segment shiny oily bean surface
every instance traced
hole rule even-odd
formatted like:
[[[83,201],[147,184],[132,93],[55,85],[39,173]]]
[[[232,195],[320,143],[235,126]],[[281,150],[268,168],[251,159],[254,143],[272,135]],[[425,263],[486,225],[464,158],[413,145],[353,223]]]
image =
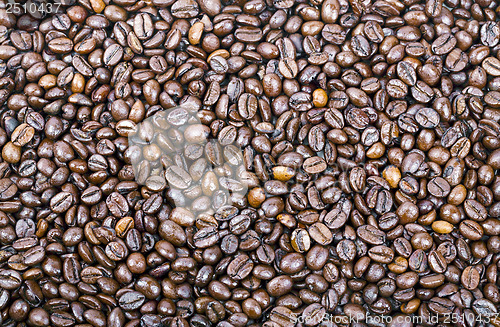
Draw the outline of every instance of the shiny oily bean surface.
[[[498,275],[500,222],[500,21],[497,1],[439,0],[386,1],[306,0],[231,1],[213,0],[88,0],[57,3],[6,3],[0,10],[0,289],[1,324],[7,326],[61,327],[84,326],[170,326],[267,327],[344,325],[379,326],[413,325],[398,318],[421,318],[415,326],[447,325],[446,316],[459,326],[499,325],[500,296]],[[380,314],[393,320],[382,325],[368,320]]]

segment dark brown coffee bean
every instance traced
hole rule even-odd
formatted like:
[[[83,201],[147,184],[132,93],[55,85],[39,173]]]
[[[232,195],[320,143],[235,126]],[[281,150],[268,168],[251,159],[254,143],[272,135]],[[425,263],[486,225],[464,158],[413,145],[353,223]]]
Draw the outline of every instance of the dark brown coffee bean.
[[[481,41],[484,45],[489,47],[493,47],[499,43],[500,39],[500,28],[497,23],[493,22],[486,22],[481,28],[480,33],[481,37]]]
[[[357,129],[363,130],[369,123],[369,120],[367,115],[365,112],[358,108],[353,108],[346,113],[346,121],[352,126]]]
[[[446,180],[440,177],[436,177],[430,181],[429,182],[427,186],[429,193],[437,197],[443,197],[447,196],[450,192],[450,186]]]
[[[450,300],[445,298],[440,298],[434,297],[429,301],[429,305],[428,306],[430,311],[436,314],[446,314],[451,313],[454,307],[455,307],[454,303]]]
[[[252,94],[244,93],[239,97],[238,104],[238,111],[242,118],[247,119],[251,119],[256,114],[258,106],[258,102],[256,97]]]
[[[191,177],[185,170],[180,167],[176,166],[171,166],[166,169],[165,175],[167,182],[172,186],[176,188],[183,189],[185,189],[189,187],[192,181]]]
[[[461,277],[461,281],[465,288],[471,290],[475,289],[479,285],[480,279],[480,277],[479,273],[476,268],[472,266],[467,266],[462,273]]]
[[[368,252],[369,257],[373,260],[377,262],[384,263],[391,263],[394,258],[394,252],[389,248],[385,246],[380,245],[378,246],[372,247]]]
[[[248,256],[244,255],[240,255],[231,261],[231,262],[228,266],[228,273],[230,277],[236,280],[240,280],[248,276],[251,272],[254,266],[253,262],[251,260]]]
[[[71,193],[67,192],[61,192],[57,194],[50,200],[50,206],[52,211],[59,213],[61,213],[67,211],[73,203],[74,201],[73,196]]]
[[[450,52],[456,44],[457,43],[456,38],[452,35],[448,33],[445,33],[437,38],[432,44],[431,47],[432,52],[437,55],[442,55]]]
[[[347,222],[348,216],[338,208],[335,208],[327,214],[324,219],[324,223],[330,228],[333,229],[337,229],[341,227]]]
[[[475,221],[484,221],[487,217],[487,212],[483,205],[479,203],[479,202],[475,200],[467,199],[464,203],[464,208],[465,212],[469,218]]]
[[[385,233],[374,227],[370,225],[364,225],[359,227],[356,232],[358,236],[364,241],[370,244],[375,245],[380,245],[384,243],[385,241],[385,237],[386,237]]]
[[[76,321],[74,317],[68,313],[66,312],[62,312],[58,311],[51,314],[50,319],[50,320],[54,326],[61,327],[67,327],[72,326],[74,325]]]
[[[94,71],[90,64],[82,57],[78,55],[77,55],[73,58],[72,63],[73,67],[81,74],[88,77],[93,75]]]
[[[326,170],[327,166],[325,162],[322,158],[318,157],[312,157],[307,159],[306,159],[303,164],[303,168],[307,173],[314,174],[319,173],[325,170]]]
[[[447,265],[445,259],[442,254],[438,251],[432,251],[429,253],[428,260],[428,264],[429,266],[434,272],[439,273],[443,273],[446,271]]]
[[[133,310],[135,310],[142,306],[145,300],[145,296],[141,293],[134,291],[129,291],[125,293],[118,299],[118,303],[121,308],[128,311]]]
[[[5,289],[10,290],[16,289],[17,288],[21,285],[22,281],[21,275],[16,271],[14,270],[4,270],[0,272],[0,286]]]
[[[278,66],[279,68],[279,72],[286,78],[287,78],[291,79],[296,77],[298,73],[298,67],[296,61],[292,59],[286,58],[285,59],[281,59]]]
[[[439,124],[440,120],[439,114],[434,110],[431,108],[421,108],[415,115],[415,119],[420,126],[424,128],[434,128]]]
[[[483,235],[483,230],[481,226],[476,222],[472,220],[465,220],[460,223],[459,228],[460,233],[466,238],[468,239],[475,240],[479,240]]]
[[[491,317],[498,312],[497,257],[499,250],[500,184],[494,174],[500,167],[500,92],[499,27],[493,2],[441,0],[394,2],[255,0],[244,2],[177,0],[155,0],[147,2],[92,0],[62,5],[54,12],[22,14],[8,3],[0,17],[0,101],[3,106],[0,127],[0,263],[0,303],[4,325],[26,322],[29,326],[166,326],[246,326],[317,326],[332,318],[354,318],[366,324],[371,313],[396,318],[419,316],[429,326],[433,316],[459,315],[458,325],[474,326],[471,316]]]
[[[204,248],[209,247],[217,243],[219,239],[219,234],[217,230],[215,228],[211,227],[207,227],[200,230],[193,236],[193,240],[197,247]]]
[[[234,35],[237,40],[243,42],[247,43],[252,42],[257,42],[261,40],[262,36],[262,30],[259,29],[254,27],[246,26],[245,27],[241,27],[235,30]]]
[[[106,204],[110,212],[116,217],[122,217],[126,215],[129,210],[129,207],[127,202],[125,198],[120,194],[116,192],[113,192],[108,196],[106,200]]]
[[[61,38],[56,38],[48,42],[48,46],[51,51],[55,53],[62,54],[71,52],[73,49],[73,42],[71,39],[63,37],[59,37]]]

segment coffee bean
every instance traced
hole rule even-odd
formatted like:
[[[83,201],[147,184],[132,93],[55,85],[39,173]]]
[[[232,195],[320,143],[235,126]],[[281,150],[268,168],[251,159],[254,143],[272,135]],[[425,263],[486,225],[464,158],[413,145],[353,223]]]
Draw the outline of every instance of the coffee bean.
[[[385,241],[385,233],[370,225],[363,225],[358,228],[357,233],[360,238],[364,241],[370,244],[375,245],[379,245],[384,243]]]
[[[313,303],[315,304],[311,304],[305,308],[302,314],[303,317],[307,317],[307,321],[306,326],[313,326],[319,324],[325,318],[326,314],[326,310],[322,305],[318,303]]]
[[[313,150],[314,151],[319,152],[324,149],[325,141],[325,136],[323,132],[316,125],[309,130],[308,137],[308,141],[310,146]]]
[[[397,253],[398,253],[407,259],[410,255],[414,256],[413,255],[411,251],[411,245],[410,243],[407,239],[399,237],[394,240],[394,248],[395,248]]]
[[[118,299],[118,303],[121,308],[128,311],[137,309],[138,308],[143,304],[145,300],[145,296],[142,293],[134,291],[129,291],[125,293]]]
[[[216,103],[220,96],[220,87],[218,83],[216,82],[212,82],[208,88],[205,98],[203,102],[206,105],[212,105]]]
[[[90,64],[82,57],[78,55],[77,55],[73,58],[72,63],[73,67],[81,74],[88,77],[93,75],[94,71]]]
[[[311,238],[319,244],[324,245],[330,244],[333,240],[333,236],[331,232],[325,224],[318,222],[316,223],[315,223],[309,227],[308,232]]]
[[[41,246],[36,246],[31,248],[23,254],[23,263],[26,265],[30,266],[35,265],[42,262],[45,257],[46,251],[45,253],[45,249]]]
[[[50,206],[51,210],[55,212],[60,213],[67,211],[73,203],[74,201],[73,196],[71,193],[67,192],[61,192],[57,194],[50,200]]]
[[[254,266],[253,262],[251,260],[248,256],[244,255],[240,255],[231,261],[231,262],[228,266],[228,273],[230,277],[236,280],[240,280],[244,278],[250,274]]]
[[[327,166],[326,162],[320,157],[310,157],[312,158],[308,158],[304,161],[303,166],[304,171],[305,171],[310,174],[315,174],[320,173],[326,170]]]
[[[478,201],[470,199],[468,199],[464,201],[464,208],[465,212],[469,218],[475,221],[484,221],[487,217],[487,212],[483,205],[481,205]]]
[[[381,245],[377,245],[379,246],[372,247],[368,252],[369,257],[373,260],[377,262],[389,264],[394,258],[394,252],[388,247]]]
[[[167,182],[173,187],[175,187],[181,189],[185,189],[189,187],[192,181],[191,177],[185,170],[180,167],[176,166],[171,166],[166,169],[165,175]]]
[[[172,5],[171,12],[172,15],[177,18],[191,18],[197,15],[199,11],[198,3],[192,0],[178,0]]]
[[[475,240],[479,240],[483,235],[483,230],[481,226],[476,222],[472,220],[465,220],[460,223],[459,228],[460,233],[466,238],[468,239]]]
[[[146,14],[147,13],[143,13],[135,16],[134,23],[133,25],[134,31],[138,38],[142,40],[149,39],[153,34],[154,30],[153,26],[153,22],[150,15]]]
[[[68,313],[66,312],[56,312],[51,314],[50,319],[50,320],[54,326],[61,327],[66,327],[74,325],[76,321],[74,317]]]
[[[482,316],[490,316],[495,313],[497,312],[497,311],[492,302],[487,299],[481,298],[483,299],[479,299],[475,300],[472,304],[472,307],[474,311],[477,315]]]
[[[337,254],[339,258],[345,262],[350,262],[355,258],[356,254],[356,247],[354,242],[350,240],[343,240],[338,243],[336,247]]]
[[[429,181],[429,182],[427,186],[429,193],[437,197],[443,197],[447,196],[450,192],[450,187],[447,181],[441,177],[437,177]]]
[[[125,198],[120,194],[116,192],[113,192],[108,196],[106,200],[106,204],[110,212],[116,217],[122,217],[126,215],[129,210],[129,207],[127,202]]]
[[[197,247],[204,248],[209,247],[217,243],[219,239],[219,234],[215,228],[213,227],[208,227],[198,231],[193,237],[193,240]]]
[[[450,233],[453,229],[453,225],[448,222],[444,221],[434,221],[432,225],[433,230],[438,233],[446,234]]]
[[[25,123],[20,125],[19,125],[14,131],[11,136],[12,143],[17,146],[23,146],[25,145],[32,140],[34,135],[35,129],[27,124]]]
[[[433,297],[429,302],[429,310],[434,313],[439,314],[446,314],[452,311],[455,306],[451,300],[444,298],[439,298]]]
[[[72,40],[68,38],[62,37],[58,38],[56,38],[51,40],[48,44],[49,49],[53,52],[56,53],[61,54],[68,53],[72,51],[74,45]]]
[[[104,53],[103,57],[103,61],[105,65],[112,66],[114,66],[119,63],[123,56],[123,48],[118,44],[114,44],[110,46],[109,46]]]
[[[483,60],[482,65],[483,69],[485,70],[487,74],[494,76],[500,76],[500,60],[494,57],[488,57]]]
[[[276,324],[282,325],[286,326],[294,324],[296,319],[292,310],[286,307],[282,306],[278,306],[274,308],[273,308],[269,316],[270,321],[275,323]]]
[[[364,129],[369,123],[368,117],[366,113],[360,109],[358,108],[353,108],[346,113],[346,121],[352,126],[357,129]]]
[[[14,270],[2,270],[4,271],[0,271],[0,286],[5,289],[8,290],[12,290],[16,289],[21,285],[22,281],[21,275],[16,271]]]
[[[457,42],[456,38],[452,35],[448,33],[445,33],[437,38],[432,44],[431,47],[432,52],[437,55],[442,55],[447,53],[451,51],[456,44]]]
[[[466,289],[472,290],[476,288],[479,284],[480,280],[480,276],[479,273],[476,268],[472,266],[467,266],[463,271],[461,277],[461,281]]]
[[[94,185],[83,191],[81,197],[81,201],[86,204],[92,205],[96,204],[100,201],[102,197],[102,193],[100,189]]]
[[[238,104],[238,111],[242,118],[247,119],[251,119],[255,115],[257,111],[258,103],[257,99],[254,95],[246,93],[244,93],[239,97]]]
[[[234,35],[237,40],[243,42],[257,42],[261,40],[262,36],[262,32],[260,29],[253,27],[247,26],[249,27],[241,27],[235,30]]]
[[[447,265],[445,259],[441,253],[437,251],[432,251],[429,253],[428,260],[428,264],[429,266],[434,272],[439,273],[443,273],[446,271]]]
[[[404,61],[402,61],[397,64],[397,73],[399,78],[405,83],[410,86],[414,86],[417,81],[417,75],[415,70],[412,65]]]
[[[485,45],[489,47],[493,47],[493,46],[497,45],[500,40],[500,28],[497,23],[493,22],[488,22],[482,26],[480,31],[481,37],[481,42]]]
[[[306,230],[302,229],[297,229],[292,233],[291,238],[291,243],[293,248],[298,252],[305,252],[309,250],[310,246],[310,239],[309,235]]]
[[[11,180],[7,178],[3,178],[5,179],[0,179],[0,199],[3,200],[8,200],[14,197],[18,191],[18,188],[15,183]]]
[[[286,78],[287,78],[291,79],[296,77],[298,73],[298,67],[296,61],[292,59],[286,58],[285,59],[281,59],[278,66],[279,68],[279,72]]]
[[[425,128],[433,128],[437,126],[439,124],[440,120],[439,114],[434,110],[431,108],[421,108],[415,115],[415,119],[419,125]]]

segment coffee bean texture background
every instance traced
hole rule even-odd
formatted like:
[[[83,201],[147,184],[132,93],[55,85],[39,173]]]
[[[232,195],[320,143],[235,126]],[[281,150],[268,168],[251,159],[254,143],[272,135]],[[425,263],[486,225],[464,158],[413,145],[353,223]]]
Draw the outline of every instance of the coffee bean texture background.
[[[392,327],[500,327],[500,21],[499,0],[67,0],[55,2],[0,0],[0,327],[304,327],[321,326]],[[373,322],[375,316],[391,317],[392,321]]]

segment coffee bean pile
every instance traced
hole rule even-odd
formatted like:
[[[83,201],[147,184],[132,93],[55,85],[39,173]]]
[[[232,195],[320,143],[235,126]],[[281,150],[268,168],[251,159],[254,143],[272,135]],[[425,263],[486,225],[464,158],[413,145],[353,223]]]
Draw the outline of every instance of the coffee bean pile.
[[[0,326],[66,327],[311,326],[500,326],[499,258],[500,254],[500,47],[499,2],[494,0],[69,0],[51,5],[32,0],[26,3],[0,2]],[[369,317],[379,315],[393,317],[392,323],[375,323]],[[418,323],[409,322],[409,317],[419,317]]]

